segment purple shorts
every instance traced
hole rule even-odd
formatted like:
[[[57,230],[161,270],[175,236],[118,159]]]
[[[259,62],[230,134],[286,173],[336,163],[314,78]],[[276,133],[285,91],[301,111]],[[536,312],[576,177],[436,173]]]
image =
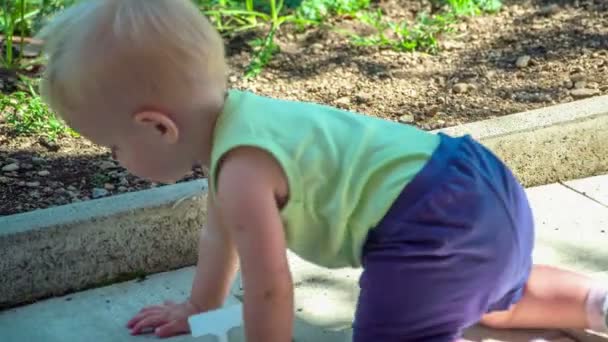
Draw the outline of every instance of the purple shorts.
[[[360,279],[361,290],[353,327],[355,342],[430,341],[453,341],[460,338],[464,329],[478,322],[485,313],[497,310],[505,310],[520,299],[531,269],[534,227],[532,214],[523,188],[504,164],[491,152],[468,136],[454,138],[440,133],[441,143],[429,162],[405,188],[377,227],[370,232],[363,250],[363,272]]]

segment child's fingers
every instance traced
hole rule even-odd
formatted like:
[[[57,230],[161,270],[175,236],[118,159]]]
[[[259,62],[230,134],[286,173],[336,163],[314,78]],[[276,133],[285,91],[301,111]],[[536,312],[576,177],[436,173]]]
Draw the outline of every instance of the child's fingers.
[[[168,321],[165,315],[152,315],[147,317],[135,324],[131,331],[133,335],[141,333],[142,330],[148,328],[156,328],[156,327],[167,323]]]
[[[190,328],[182,321],[172,321],[168,323],[158,327],[155,331],[155,335],[161,338],[165,338],[174,336],[179,334],[188,333]]]
[[[147,317],[151,316],[152,315],[158,315],[162,314],[163,310],[157,310],[155,311],[151,311],[143,312],[139,313],[132,318],[132,319],[128,321],[127,326],[129,328],[131,328],[139,322]]]
[[[166,309],[166,306],[164,305],[156,305],[152,306],[145,307],[139,311],[142,313],[158,311]]]

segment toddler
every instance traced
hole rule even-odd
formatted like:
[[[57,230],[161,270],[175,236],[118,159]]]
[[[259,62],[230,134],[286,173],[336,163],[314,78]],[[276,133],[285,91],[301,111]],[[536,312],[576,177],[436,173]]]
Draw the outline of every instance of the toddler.
[[[533,217],[522,185],[498,158],[469,136],[454,137],[426,132],[415,127],[311,103],[282,100],[226,88],[227,67],[221,36],[189,0],[82,0],[55,18],[41,33],[49,60],[40,89],[46,101],[70,126],[95,143],[110,147],[121,164],[138,176],[165,183],[176,181],[198,164],[209,168],[208,221],[200,236],[199,258],[191,293],[186,302],[161,304],[141,309],[127,325],[133,335],[152,329],[160,338],[188,333],[188,316],[220,307],[228,294],[239,263],[242,272],[244,291],[244,325],[247,341],[278,342],[291,341],[294,313],[292,280],[286,256],[287,248],[309,261],[328,268],[363,267],[354,324],[354,341],[454,341],[460,339],[464,329],[478,322],[497,328],[588,328],[606,332],[607,291],[582,275],[553,267],[532,265]]]

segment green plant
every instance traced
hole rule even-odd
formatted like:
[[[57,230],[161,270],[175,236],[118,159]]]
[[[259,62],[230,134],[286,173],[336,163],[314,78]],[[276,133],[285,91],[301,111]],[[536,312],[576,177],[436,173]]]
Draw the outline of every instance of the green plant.
[[[318,22],[323,20],[332,15],[337,15],[341,16],[346,15],[350,15],[354,16],[358,11],[369,8],[370,4],[370,0],[302,0],[297,8],[296,13],[299,17],[308,20]]]
[[[0,21],[0,30],[4,36],[5,48],[4,46],[5,53],[0,59],[4,67],[10,68],[14,68],[20,59],[24,41],[24,30],[26,14],[25,11],[25,0],[19,0],[18,2],[8,1],[5,0],[2,4],[2,15]],[[13,44],[15,35],[20,28],[21,37],[20,41],[21,47],[19,56],[14,56],[14,48]]]
[[[238,3],[228,0],[224,0],[210,1],[208,0],[199,2],[204,14],[210,17],[216,25],[217,29],[225,35],[229,35],[240,32],[262,27],[266,25],[270,26],[267,33],[264,38],[251,40],[248,44],[254,48],[254,53],[245,75],[248,78],[257,76],[272,58],[279,50],[278,46],[274,42],[274,38],[276,33],[283,24],[287,22],[293,22],[302,24],[308,22],[306,19],[299,18],[285,6],[284,0],[267,0],[265,3],[261,1],[249,0]]]
[[[26,36],[31,36],[40,26],[45,17],[75,2],[75,0],[1,0],[0,5],[0,32],[4,37],[4,44],[3,48],[4,52],[0,58],[1,65],[6,68],[17,68],[21,60]],[[19,43],[19,54],[15,56],[15,40]]]
[[[253,47],[256,52],[247,68],[245,75],[247,77],[254,77],[258,75],[269,62],[276,53],[281,49],[277,46],[274,41],[274,36],[276,32],[276,28],[272,28],[268,35],[263,38],[257,38],[250,41],[249,44]]]
[[[502,5],[501,0],[436,0],[443,4],[447,5],[454,14],[458,16],[469,16],[478,15],[484,12],[496,12],[500,9]]]
[[[109,175],[101,173],[94,173],[91,177],[90,182],[93,186],[99,188],[103,188],[105,184],[110,182],[111,181],[111,177]]]
[[[17,92],[10,95],[2,95],[0,102],[0,112],[4,113],[7,125],[15,134],[22,135],[40,135],[52,141],[56,140],[59,136],[66,135],[78,136],[78,134],[69,128],[59,119],[52,113],[39,97],[32,97],[23,92]]]
[[[438,48],[438,38],[440,35],[451,31],[451,25],[454,21],[453,16],[448,13],[431,15],[424,13],[418,15],[413,25],[405,21],[396,23],[385,19],[380,9],[374,12],[363,12],[357,16],[363,22],[373,27],[377,33],[367,37],[363,37],[355,34],[351,34],[354,45],[388,47],[398,51],[422,51],[432,53],[436,53]]]

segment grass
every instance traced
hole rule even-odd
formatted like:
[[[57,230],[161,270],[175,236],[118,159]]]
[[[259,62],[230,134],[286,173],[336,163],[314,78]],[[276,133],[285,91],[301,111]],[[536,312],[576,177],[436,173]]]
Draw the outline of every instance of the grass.
[[[501,0],[431,0],[441,9],[433,13],[419,13],[413,22],[404,21],[396,22],[389,20],[386,14],[374,6],[377,2],[370,0],[193,0],[203,13],[207,15],[223,36],[229,37],[248,31],[256,31],[257,37],[247,42],[253,52],[244,76],[250,78],[259,75],[280,50],[275,38],[285,24],[292,24],[299,29],[329,23],[334,16],[360,21],[373,27],[377,33],[364,37],[349,32],[353,45],[374,46],[405,52],[418,51],[438,53],[441,36],[453,31],[453,25],[462,17],[497,12],[501,7]],[[4,113],[7,125],[15,134],[38,135],[53,140],[65,134],[77,136],[54,115],[39,98],[36,91],[37,80],[21,72],[37,61],[25,61],[23,57],[24,38],[34,35],[51,15],[78,0],[0,0],[0,33],[5,37],[0,54],[0,67],[17,72],[19,80],[18,92],[0,96],[0,110]]]
[[[434,15],[430,16],[424,13],[418,15],[413,25],[406,21],[398,22],[394,22],[385,19],[383,14],[379,9],[375,12],[365,12],[359,15],[360,20],[376,29],[376,34],[366,37],[352,34],[352,40],[355,45],[366,46],[374,46],[387,47],[397,51],[422,51],[432,53],[438,52],[438,39],[441,34],[453,31],[450,24],[454,23],[454,16],[450,13]]]
[[[63,122],[52,113],[39,97],[34,97],[24,92],[19,92],[9,95],[3,95],[0,99],[0,113],[4,114],[6,123],[9,129],[17,135],[35,135],[44,137],[51,141],[53,141],[60,137],[65,135],[78,136],[76,132],[67,127]]]
[[[5,68],[11,69],[15,69],[19,68],[24,48],[24,38],[32,35],[36,30],[40,28],[47,16],[75,2],[75,0],[0,0],[0,32],[4,37],[4,47],[3,52],[0,58],[0,65]]]
[[[254,52],[251,60],[245,72],[245,76],[249,78],[257,76],[279,50],[274,39],[281,26],[287,23],[292,23],[302,28],[308,25],[317,25],[332,15],[354,15],[358,11],[369,7],[371,0],[269,0],[265,1],[253,0],[236,1],[232,0],[199,0],[198,4],[203,12],[212,20],[219,31],[227,37],[242,32],[267,27],[267,32],[264,36],[253,39],[249,43]]]

